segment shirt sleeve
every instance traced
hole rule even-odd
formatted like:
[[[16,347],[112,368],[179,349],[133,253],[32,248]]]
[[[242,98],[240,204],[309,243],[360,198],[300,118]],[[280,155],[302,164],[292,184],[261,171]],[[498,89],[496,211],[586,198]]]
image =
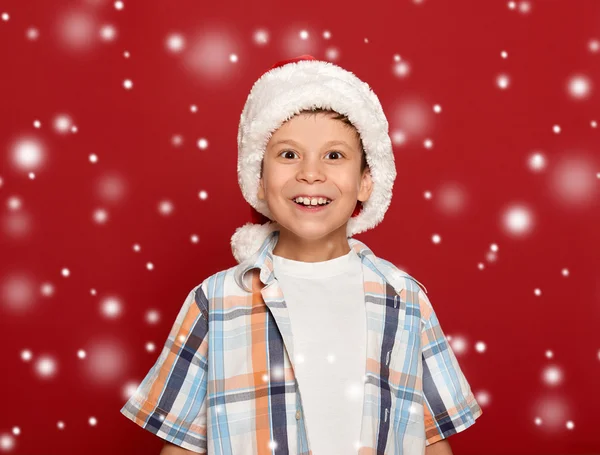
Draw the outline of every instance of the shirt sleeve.
[[[135,392],[120,410],[123,415],[141,427],[174,444],[194,452],[203,454],[207,454],[207,410],[208,346],[208,301],[201,285],[197,285],[187,296],[171,329],[160,355]]]
[[[430,445],[466,429],[475,423],[476,419],[481,416],[483,412],[476,400],[453,352],[440,325],[435,312],[427,296],[423,291],[419,289],[419,303],[423,320],[421,333],[422,343],[424,415],[426,446]]]

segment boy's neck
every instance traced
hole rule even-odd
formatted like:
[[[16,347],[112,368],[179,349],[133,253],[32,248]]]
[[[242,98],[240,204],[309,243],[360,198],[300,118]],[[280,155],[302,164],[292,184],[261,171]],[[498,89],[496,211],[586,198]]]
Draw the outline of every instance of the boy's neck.
[[[305,262],[321,262],[337,258],[345,255],[350,252],[350,248],[346,234],[346,224],[339,229],[320,239],[305,239],[281,228],[277,243],[273,250],[272,254],[291,260]]]

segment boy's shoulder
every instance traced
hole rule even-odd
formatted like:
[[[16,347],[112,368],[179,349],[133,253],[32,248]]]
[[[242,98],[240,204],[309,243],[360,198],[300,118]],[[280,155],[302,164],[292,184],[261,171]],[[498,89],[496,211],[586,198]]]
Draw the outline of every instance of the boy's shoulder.
[[[214,286],[218,284],[227,286],[235,282],[235,276],[239,271],[239,264],[229,267],[229,268],[217,271],[210,275],[204,278],[201,283],[197,284],[194,288],[194,290],[201,288],[208,297],[208,294],[207,294],[209,287],[214,288]]]

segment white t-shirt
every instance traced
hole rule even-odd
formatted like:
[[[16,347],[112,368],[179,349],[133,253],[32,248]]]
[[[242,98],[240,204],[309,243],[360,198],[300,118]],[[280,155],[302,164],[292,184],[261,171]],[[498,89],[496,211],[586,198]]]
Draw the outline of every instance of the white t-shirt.
[[[273,255],[274,274],[282,290],[289,313],[294,341],[295,371],[300,390],[309,442],[313,455],[346,455],[358,452],[362,415],[366,353],[366,318],[361,260],[352,249],[348,254],[322,262],[301,262]]]

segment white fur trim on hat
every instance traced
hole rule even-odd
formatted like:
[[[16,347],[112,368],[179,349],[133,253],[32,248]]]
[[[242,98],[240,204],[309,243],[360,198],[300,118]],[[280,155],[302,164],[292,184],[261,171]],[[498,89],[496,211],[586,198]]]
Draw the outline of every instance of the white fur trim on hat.
[[[347,226],[347,238],[370,229],[381,222],[390,204],[396,171],[392,146],[388,131],[388,122],[378,98],[368,85],[350,72],[329,62],[314,60],[301,60],[272,69],[260,77],[253,85],[242,112],[238,132],[238,182],[246,201],[260,213],[273,220],[272,215],[265,201],[257,199],[261,165],[266,147],[273,133],[286,121],[305,109],[318,108],[331,109],[346,116],[360,133],[373,183],[373,190],[368,200],[364,201],[361,214],[349,219]],[[253,254],[255,244],[258,249],[272,229],[266,232],[265,225],[247,225],[237,229],[232,239],[232,250],[237,261],[242,262]]]
[[[244,226],[237,228],[231,239],[232,252],[236,260],[240,263],[252,256],[256,252],[259,250],[263,243],[270,233],[276,230],[279,230],[280,226],[274,222],[269,222],[262,225],[258,224],[246,223]]]

